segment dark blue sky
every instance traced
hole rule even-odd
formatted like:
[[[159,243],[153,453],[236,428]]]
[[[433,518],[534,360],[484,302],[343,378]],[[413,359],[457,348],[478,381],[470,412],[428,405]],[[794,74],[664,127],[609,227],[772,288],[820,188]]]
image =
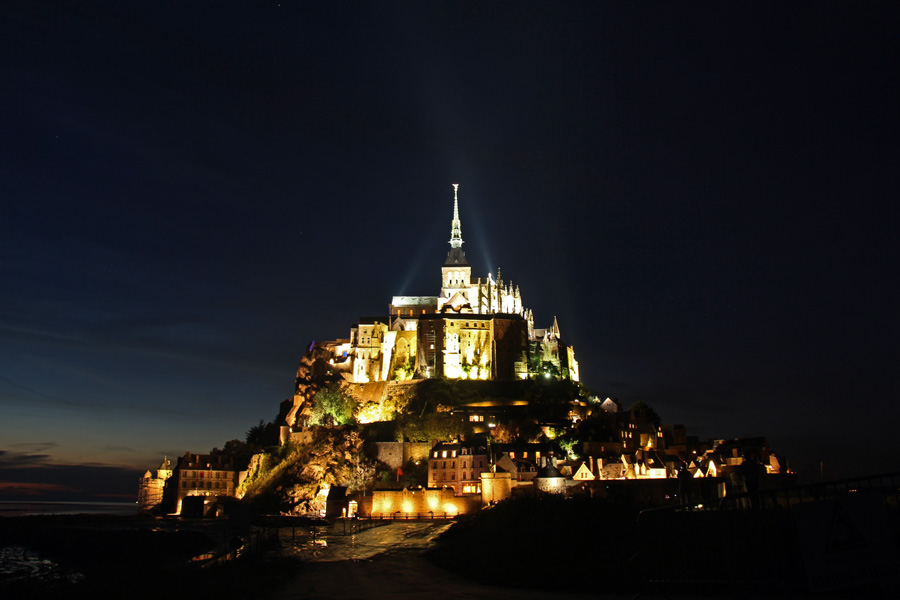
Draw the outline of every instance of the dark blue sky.
[[[393,294],[436,294],[450,231],[452,183],[459,182],[464,248],[477,276],[497,269],[519,286],[540,327],[558,316],[563,335],[576,349],[584,382],[597,394],[653,404],[662,417],[706,438],[764,435],[807,476],[824,460],[826,475],[896,470],[898,335],[897,251],[899,6],[895,3],[733,6],[653,3],[327,3],[327,7],[283,3],[94,3],[10,2],[0,8],[0,484],[0,497],[39,482],[71,495],[135,493],[130,476],[168,456],[208,450],[275,416],[309,340],[345,337],[357,316],[382,314]],[[112,484],[78,484],[81,473]]]

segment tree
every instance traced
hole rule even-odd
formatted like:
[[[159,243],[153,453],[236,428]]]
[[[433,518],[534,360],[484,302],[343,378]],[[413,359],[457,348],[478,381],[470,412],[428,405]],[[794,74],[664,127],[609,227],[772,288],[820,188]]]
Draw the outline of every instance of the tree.
[[[490,432],[495,442],[500,443],[512,443],[517,441],[518,435],[516,427],[512,423],[506,424],[500,423],[493,427]]]
[[[246,443],[254,449],[258,450],[279,444],[279,428],[272,422],[266,422],[261,419],[257,425],[253,426],[246,432],[245,439]]]
[[[408,415],[398,423],[398,438],[406,439],[412,442],[450,441],[456,440],[461,436],[470,433],[471,428],[458,416],[451,413],[443,412],[441,413],[433,413],[418,417]]]
[[[411,359],[408,359],[405,363],[397,367],[394,372],[394,377],[395,379],[403,381],[412,379],[415,373],[415,366]]]
[[[352,396],[341,387],[340,383],[334,382],[316,392],[313,398],[313,406],[310,413],[310,423],[316,425],[346,425],[354,422],[354,411],[356,403]]]
[[[649,422],[659,427],[661,420],[659,416],[654,409],[641,400],[633,405],[629,410],[633,416],[637,417],[642,416]]]
[[[255,448],[243,441],[237,439],[233,439],[226,442],[223,449],[213,448],[210,454],[213,456],[228,456],[233,458],[235,467],[241,469],[249,463],[250,459],[255,452]]]

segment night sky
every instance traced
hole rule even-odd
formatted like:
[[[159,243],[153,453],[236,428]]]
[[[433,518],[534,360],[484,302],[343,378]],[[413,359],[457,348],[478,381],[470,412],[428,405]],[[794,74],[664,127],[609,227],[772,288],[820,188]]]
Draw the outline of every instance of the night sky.
[[[453,183],[458,183],[464,247],[475,277],[497,272],[518,285],[540,328],[557,316],[564,339],[575,347],[583,380],[598,396],[651,403],[666,423],[683,423],[700,437],[765,436],[805,479],[828,478],[898,470],[898,264],[900,3],[794,4],[499,2],[396,3],[158,2],[12,2],[0,8],[0,498],[108,498],[137,494],[137,475],[167,456],[206,451],[277,415],[279,402],[292,395],[295,370],[310,340],[345,338],[357,317],[384,315],[393,294],[436,295],[449,241]]]

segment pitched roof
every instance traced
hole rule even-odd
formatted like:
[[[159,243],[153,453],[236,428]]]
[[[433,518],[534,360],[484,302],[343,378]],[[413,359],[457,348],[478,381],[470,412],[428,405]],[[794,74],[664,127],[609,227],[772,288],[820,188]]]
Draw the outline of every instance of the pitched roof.
[[[444,266],[469,266],[466,259],[464,251],[460,248],[451,248]]]

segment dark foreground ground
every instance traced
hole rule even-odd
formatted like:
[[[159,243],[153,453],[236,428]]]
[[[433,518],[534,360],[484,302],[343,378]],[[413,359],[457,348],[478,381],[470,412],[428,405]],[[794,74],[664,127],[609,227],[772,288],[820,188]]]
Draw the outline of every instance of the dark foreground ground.
[[[784,564],[785,573],[795,573],[802,559],[788,550],[761,546],[749,531],[781,526],[778,518],[737,516],[714,540],[711,533],[725,523],[701,517],[684,523],[670,522],[669,530],[641,527],[634,507],[570,500],[532,500],[505,504],[455,522],[398,522],[347,536],[338,527],[328,533],[281,529],[275,544],[262,544],[239,560],[207,562],[192,559],[227,548],[237,536],[226,521],[165,523],[154,519],[75,516],[0,519],[0,548],[29,548],[39,552],[28,565],[38,576],[29,576],[22,570],[0,570],[0,600],[81,597],[96,599],[235,598],[401,600],[438,597],[476,600],[603,599],[679,599],[898,598],[882,584],[811,593],[795,578],[774,579],[753,566],[753,556],[761,551]],[[697,575],[664,582],[652,577],[675,565],[697,564]],[[680,541],[671,539],[681,525]]]
[[[50,515],[0,519],[0,598],[7,600],[22,598],[37,600],[67,597],[144,599],[204,597],[208,594],[221,598],[257,598],[259,592],[294,574],[298,563],[294,560],[273,558],[251,562],[236,561],[221,568],[209,567],[210,562],[195,559],[220,553],[233,537],[220,522],[174,523],[143,517],[118,517],[98,515]]]

